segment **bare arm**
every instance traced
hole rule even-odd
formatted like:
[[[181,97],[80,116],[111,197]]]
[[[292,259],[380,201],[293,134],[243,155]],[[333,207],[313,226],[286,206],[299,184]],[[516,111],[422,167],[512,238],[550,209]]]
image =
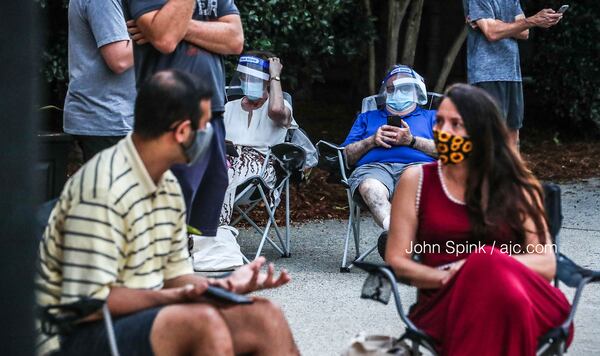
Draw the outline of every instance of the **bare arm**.
[[[375,134],[364,139],[347,145],[344,150],[344,154],[346,158],[346,162],[348,166],[354,165],[360,158],[370,150],[376,147],[391,148],[393,144],[397,144],[397,134],[389,131],[390,126],[384,125],[377,129]]]
[[[562,14],[554,12],[552,9],[545,9],[532,16],[527,18],[523,17],[516,18],[514,23],[508,23],[495,19],[479,19],[475,21],[476,25],[490,42],[498,41],[507,38],[520,36],[523,32],[533,27],[538,27],[547,28],[557,24],[562,17]]]
[[[231,14],[221,17],[214,21],[205,21],[189,20],[187,30],[183,39],[197,46],[205,49],[211,52],[224,55],[235,54],[239,54],[243,51],[244,37],[240,16]]]
[[[135,21],[144,37],[159,51],[163,53],[169,53],[173,52],[179,43],[184,37],[187,31],[189,22],[192,17],[193,11],[196,5],[196,1],[192,0],[169,0],[160,10],[152,11],[141,16]]]
[[[366,153],[373,148],[377,146],[375,139],[375,135],[374,135],[348,145],[344,149],[344,154],[346,158],[346,162],[349,166],[353,165]]]
[[[268,114],[269,118],[283,126],[289,127],[291,123],[291,110],[284,104],[283,93],[280,80],[272,79],[280,76],[283,67],[279,59],[280,58],[269,58],[270,83],[269,92],[269,99]]]
[[[187,301],[190,294],[196,293],[198,298],[203,291],[199,289],[188,287],[171,288],[158,290],[152,290],[134,289],[122,287],[111,288],[107,303],[112,316],[118,316],[132,313],[146,309],[164,305],[172,304]]]
[[[518,33],[517,35],[513,36],[513,38],[521,40],[527,40],[529,36],[529,29],[523,31]],[[522,20],[520,19],[525,19],[525,15],[521,14],[515,17],[515,21]]]
[[[177,303],[188,302],[194,301],[199,299],[206,289],[208,285],[208,279],[190,274],[185,275],[165,281],[163,289],[157,290],[152,290],[134,289],[122,287],[115,287],[111,288],[107,301],[109,309],[113,316],[128,314],[153,307]]]
[[[526,231],[525,243],[522,254],[512,254],[513,257],[549,281],[550,281],[554,278],[556,271],[556,257],[547,226],[544,223],[544,230],[546,237],[546,243],[541,245],[535,225],[531,217],[530,217],[525,220],[524,225]]]
[[[117,41],[100,47],[100,51],[103,59],[111,71],[117,74],[121,74],[133,66],[133,53],[131,41],[126,40],[124,41]]]
[[[430,139],[422,138],[424,137],[415,136],[415,143],[413,147],[414,148],[428,155],[433,157],[437,157],[437,150],[436,150],[434,141]]]
[[[432,289],[441,287],[448,278],[449,272],[423,265],[412,260],[411,252],[416,241],[416,235],[418,226],[416,206],[416,194],[420,177],[422,173],[422,166],[408,167],[401,176],[392,201],[392,210],[389,235],[386,247],[385,261],[390,265],[398,277],[406,278],[414,285],[419,288]]]

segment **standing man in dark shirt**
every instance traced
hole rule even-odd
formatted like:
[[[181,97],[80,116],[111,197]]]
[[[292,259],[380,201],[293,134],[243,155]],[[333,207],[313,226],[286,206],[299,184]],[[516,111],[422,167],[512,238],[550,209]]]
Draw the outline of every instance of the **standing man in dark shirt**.
[[[178,179],[183,191],[188,213],[187,222],[201,231],[203,236],[215,236],[219,221],[219,216],[228,182],[224,143],[225,135],[223,120],[225,97],[225,76],[222,55],[242,53],[244,39],[242,26],[238,10],[233,0],[127,0],[127,7],[130,16],[135,22],[130,25],[130,33],[137,44],[134,48],[136,79],[138,87],[155,72],[166,69],[177,69],[192,73],[210,85],[213,93],[212,102],[212,123],[214,134],[210,149],[204,160],[190,167],[183,165],[177,165],[171,168]]]

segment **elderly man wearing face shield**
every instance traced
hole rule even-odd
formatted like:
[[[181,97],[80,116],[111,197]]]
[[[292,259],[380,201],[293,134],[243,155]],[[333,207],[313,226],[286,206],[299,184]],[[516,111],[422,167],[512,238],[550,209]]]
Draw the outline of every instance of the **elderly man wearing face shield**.
[[[358,193],[373,215],[375,222],[385,230],[389,229],[391,207],[390,202],[397,182],[404,169],[409,165],[434,161],[436,156],[435,146],[433,140],[433,126],[435,122],[435,111],[418,107],[427,103],[427,94],[423,78],[408,66],[396,65],[390,69],[382,82],[379,95],[385,98],[385,104],[383,108],[366,112],[359,115],[343,144],[347,163],[356,168],[348,179],[353,197]]]
[[[229,225],[231,219],[236,192],[236,188],[248,178],[259,174],[267,184],[274,185],[276,181],[275,169],[272,161],[264,163],[269,147],[284,141],[288,128],[297,126],[293,118],[291,105],[283,96],[280,76],[283,67],[280,60],[274,54],[264,51],[248,51],[241,56],[229,87],[242,89],[243,98],[229,102],[225,105],[224,120],[226,131],[226,140],[232,142],[235,153],[228,149],[228,175],[229,181],[220,215],[220,225],[215,238],[194,237],[194,247],[192,251],[196,270],[202,271],[227,269],[243,263],[239,247],[235,239],[238,231]],[[273,195],[272,199],[278,199]]]

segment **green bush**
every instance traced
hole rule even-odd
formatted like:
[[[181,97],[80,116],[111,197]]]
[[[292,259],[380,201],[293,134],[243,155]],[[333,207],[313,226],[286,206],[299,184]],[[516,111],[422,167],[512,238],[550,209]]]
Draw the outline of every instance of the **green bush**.
[[[351,59],[363,50],[365,41],[376,35],[372,19],[367,18],[360,2],[352,0],[244,0],[236,3],[240,11],[245,34],[245,50],[269,50],[281,58],[284,65],[283,75],[291,88],[305,87],[315,81],[323,81],[323,74],[336,56]],[[231,73],[235,59],[231,58],[227,73]]]
[[[530,40],[534,42],[534,55],[529,65],[529,71],[535,79],[534,90],[542,108],[541,112],[547,125],[563,133],[591,137],[600,134],[600,2],[596,0],[581,0],[576,2],[571,2],[571,6],[565,14],[562,21],[556,26],[547,30],[535,29]],[[558,9],[565,1],[561,0],[532,0],[524,9],[528,16],[544,8]]]

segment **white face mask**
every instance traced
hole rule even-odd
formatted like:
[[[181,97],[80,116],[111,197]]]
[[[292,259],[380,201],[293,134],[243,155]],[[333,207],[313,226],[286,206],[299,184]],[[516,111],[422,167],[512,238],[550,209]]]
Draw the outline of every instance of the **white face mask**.
[[[241,82],[241,88],[244,94],[248,99],[252,101],[256,101],[262,98],[263,94],[263,84],[262,80],[258,81],[250,81],[246,80]]]

